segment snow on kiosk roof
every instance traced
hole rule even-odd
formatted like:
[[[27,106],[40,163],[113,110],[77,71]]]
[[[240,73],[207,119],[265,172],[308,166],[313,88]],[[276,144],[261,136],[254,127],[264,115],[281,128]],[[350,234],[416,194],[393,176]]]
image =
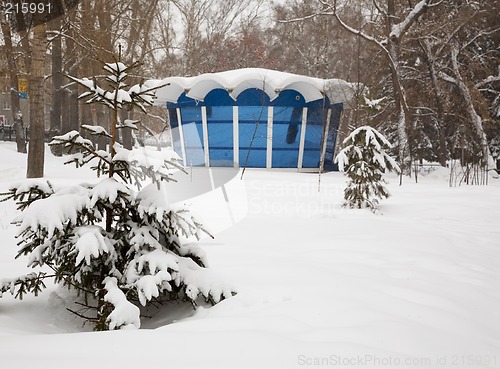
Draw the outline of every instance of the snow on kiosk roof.
[[[271,101],[277,97],[280,91],[287,90],[294,90],[302,94],[306,102],[323,99],[326,94],[330,100],[340,103],[348,102],[352,98],[354,90],[352,84],[340,79],[321,79],[261,68],[248,68],[215,73],[208,73],[193,77],[168,77],[161,82],[171,84],[157,91],[157,103],[162,104],[167,102],[176,103],[184,91],[186,96],[199,101],[203,101],[207,94],[214,89],[220,88],[228,91],[230,96],[236,101],[240,93],[249,88],[265,89]]]
[[[169,77],[160,82],[170,84],[157,91],[157,104],[167,104],[174,148],[187,166],[220,166],[278,168],[319,169],[323,160],[325,169],[335,169],[333,162],[337,131],[343,104],[354,96],[354,85],[339,79],[322,79],[258,68],[248,68],[217,73],[204,74],[193,77]]]

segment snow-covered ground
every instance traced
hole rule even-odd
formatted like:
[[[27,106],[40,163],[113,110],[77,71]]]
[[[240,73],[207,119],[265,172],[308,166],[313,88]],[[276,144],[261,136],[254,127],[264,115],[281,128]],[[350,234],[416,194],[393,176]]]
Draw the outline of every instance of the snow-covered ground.
[[[171,304],[166,312],[153,312],[151,318],[144,317],[142,330],[95,333],[65,309],[73,302],[67,291],[51,286],[38,297],[28,296],[19,302],[6,293],[0,300],[0,368],[289,368],[500,368],[500,179],[491,179],[488,186],[449,187],[446,174],[439,170],[419,179],[418,185],[408,178],[400,188],[396,177],[389,177],[392,197],[380,203],[381,215],[366,211],[345,210],[340,207],[345,179],[340,172],[321,176],[321,190],[318,194],[318,175],[282,171],[247,170],[241,182],[238,175],[221,191],[195,198],[190,202],[216,233],[214,238],[201,240],[211,266],[238,288],[238,295],[212,307],[201,307],[195,312],[187,305]],[[14,203],[0,203],[0,279],[25,273],[26,258],[13,259],[16,253],[15,227],[9,223],[16,214]],[[0,192],[6,190],[11,182],[25,176],[25,156],[15,153],[15,144],[0,142]],[[68,183],[93,180],[93,172],[62,165],[63,159],[46,154],[46,176],[56,183]]]

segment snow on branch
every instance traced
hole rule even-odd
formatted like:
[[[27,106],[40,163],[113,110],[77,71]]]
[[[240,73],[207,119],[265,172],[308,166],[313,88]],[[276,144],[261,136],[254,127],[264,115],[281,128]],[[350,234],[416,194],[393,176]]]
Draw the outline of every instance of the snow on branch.
[[[475,87],[478,88],[478,89],[491,83],[500,82],[500,75],[498,76],[489,76],[485,79],[477,83],[476,83]]]
[[[183,284],[185,287],[185,292],[188,297],[194,304],[199,295],[203,296],[207,302],[215,304],[234,295],[235,293],[235,289],[216,273],[209,269],[203,268],[198,265],[190,258],[179,257],[179,267],[180,273],[176,275],[178,276],[176,283],[178,285]]]
[[[85,125],[81,125],[82,128],[89,131],[92,135],[103,136],[110,138],[112,137],[106,130],[104,127],[100,126]]]
[[[453,77],[442,71],[439,71],[438,74],[439,77],[443,80],[447,82],[452,83],[456,85],[458,85],[458,83],[457,79]]]
[[[21,235],[28,231],[32,232],[43,231],[49,239],[55,234],[63,231],[68,221],[76,224],[77,219],[79,215],[84,208],[88,208],[88,189],[81,186],[75,186],[65,191],[60,191],[49,197],[38,200],[34,202],[18,217],[13,222],[20,224],[18,234]]]
[[[364,95],[363,94],[364,102],[365,106],[366,106],[371,109],[377,110],[377,111],[381,109],[381,103],[386,100],[387,97],[385,96],[379,99],[370,99]]]
[[[48,145],[55,144],[53,145],[64,143],[65,147],[69,147],[73,145],[77,145],[82,148],[92,148],[93,150],[93,145],[91,141],[82,137],[78,131],[73,130],[63,135],[59,136],[54,136],[52,142]]]
[[[114,203],[121,198],[120,197],[124,195],[128,197],[132,197],[132,192],[125,184],[121,183],[114,178],[106,178],[102,180],[91,189],[89,193],[90,202],[89,206],[94,207],[97,202],[101,200],[105,200],[111,203]],[[121,206],[125,206],[126,205],[123,201],[119,201]]]
[[[382,43],[382,42],[373,37],[366,34],[360,30],[354,28],[350,26],[342,20],[336,12],[335,11],[334,15],[337,20],[342,27],[346,30],[355,35],[359,36],[367,41],[374,43],[384,50],[389,56],[389,53],[387,49]]]
[[[117,128],[129,128],[134,130],[138,130],[137,124],[138,124],[141,122],[138,120],[125,119],[122,123],[117,125]]]
[[[141,182],[147,178],[151,179],[157,186],[163,180],[170,181],[173,172],[178,170],[185,171],[179,163],[180,159],[177,153],[171,149],[161,150],[163,151],[150,150],[146,148],[129,150],[117,143],[114,147],[116,153],[112,160],[112,162],[115,167],[115,172],[124,179],[134,179],[134,184],[141,189],[142,185]]]
[[[135,288],[141,305],[146,306],[147,302],[154,298],[157,298],[163,290],[171,292],[173,287],[169,284],[176,279],[179,271],[177,256],[170,252],[162,250],[159,244],[153,251],[145,252],[130,263],[125,273],[127,283],[131,288]],[[148,231],[144,232],[135,232],[137,237],[143,237],[148,235]],[[147,241],[141,241],[143,244]]]
[[[144,112],[146,111],[145,106],[152,106],[157,95],[155,94],[156,90],[169,85],[168,83],[159,85],[137,84],[132,86],[126,90],[127,85],[124,82],[128,76],[126,72],[130,69],[135,67],[135,64],[127,67],[122,63],[109,63],[103,68],[112,74],[107,76],[106,80],[111,83],[113,88],[109,91],[102,88],[97,85],[96,81],[86,78],[78,78],[68,75],[66,77],[76,83],[84,87],[87,91],[80,95],[79,99],[87,98],[86,104],[99,103],[104,105],[111,109],[121,109],[127,105],[136,106]]]
[[[91,257],[97,258],[104,253],[109,253],[113,251],[113,242],[104,235],[104,231],[100,226],[92,225],[75,228],[75,242],[74,246],[77,253],[76,264],[80,264],[83,260],[87,265],[91,265]]]
[[[1,298],[3,293],[8,292],[16,298],[22,299],[26,293],[32,293],[36,296],[46,287],[44,283],[44,279],[53,276],[47,276],[47,274],[43,272],[37,273],[33,272],[13,279],[4,279],[0,281],[0,296]]]
[[[411,26],[418,18],[421,14],[425,12],[425,11],[429,5],[430,0],[421,0],[418,4],[417,3],[403,21],[397,24],[393,25],[390,34],[390,39],[400,39],[407,31]]]
[[[0,193],[1,198],[0,203],[9,200],[16,200],[17,210],[23,210],[28,207],[31,203],[40,199],[46,198],[54,194],[54,187],[49,181],[40,179],[27,179],[26,181],[11,184],[8,192],[4,193]]]
[[[116,277],[107,277],[104,281],[105,285],[106,295],[104,296],[104,300],[112,304],[114,308],[112,312],[108,315],[107,321],[111,330],[118,329],[140,329],[140,309],[136,306],[127,300],[126,296],[118,286]]]
[[[123,62],[116,62],[112,63],[106,63],[103,67],[103,69],[110,73],[114,75],[126,75],[125,71],[130,68],[128,68]]]
[[[62,146],[67,149],[69,153],[74,153],[69,161],[64,164],[75,163],[78,168],[96,160],[98,161],[97,165],[92,168],[96,169],[98,176],[105,173],[108,173],[110,164],[112,163],[111,156],[109,153],[103,150],[95,150],[93,144],[90,140],[82,138],[78,131],[71,131],[64,135],[60,136],[55,136],[49,144],[49,146]],[[89,129],[99,135],[108,137],[104,128],[96,126],[86,126],[85,129],[89,130]]]

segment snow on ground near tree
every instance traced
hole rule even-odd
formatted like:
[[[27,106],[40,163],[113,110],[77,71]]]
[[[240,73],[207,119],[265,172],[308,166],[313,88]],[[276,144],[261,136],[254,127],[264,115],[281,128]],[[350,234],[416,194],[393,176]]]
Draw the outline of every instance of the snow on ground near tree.
[[[488,186],[448,187],[446,174],[440,171],[419,179],[419,185],[408,179],[400,188],[395,177],[390,177],[389,189],[393,196],[380,204],[381,214],[340,208],[345,180],[340,172],[321,176],[321,192],[317,193],[318,175],[280,171],[247,170],[242,183],[237,176],[226,188],[229,203],[223,204],[224,197],[202,196],[191,201],[210,228],[223,229],[214,238],[201,240],[211,267],[237,287],[239,294],[211,308],[203,307],[194,312],[186,305],[173,304],[169,313],[157,314],[151,319],[144,318],[142,330],[93,333],[64,308],[72,303],[67,291],[52,286],[37,298],[29,296],[19,302],[6,293],[0,301],[0,355],[3,368],[85,368],[91,367],[128,368],[295,368],[320,367],[357,368],[500,368],[500,179],[491,179]],[[15,227],[8,223],[16,214],[13,203],[0,203],[0,278],[13,277],[26,271],[26,259],[13,260],[16,250]],[[0,191],[6,190],[10,183],[25,176],[25,157],[16,153],[14,144],[0,142]],[[64,160],[47,154],[46,176],[62,184],[94,180],[90,171],[60,166]],[[231,205],[241,220],[231,227],[209,223],[228,221],[227,210]],[[215,211],[211,198],[221,198]]]

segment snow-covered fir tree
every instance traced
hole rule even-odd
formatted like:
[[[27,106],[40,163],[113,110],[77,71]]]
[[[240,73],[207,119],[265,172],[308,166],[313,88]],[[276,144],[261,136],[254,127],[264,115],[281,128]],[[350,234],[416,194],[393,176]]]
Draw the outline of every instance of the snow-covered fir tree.
[[[386,198],[390,195],[384,185],[385,182],[382,177],[384,173],[394,170],[399,172],[399,167],[394,159],[389,156],[385,151],[392,146],[386,138],[374,128],[367,126],[363,126],[354,130],[343,142],[344,147],[339,153],[335,159],[339,166],[339,170],[344,172],[349,179],[344,194],[345,202],[343,206],[353,208],[369,208],[373,211],[377,211],[378,199]]]
[[[100,103],[111,109],[115,120],[110,133],[100,126],[83,126],[90,134],[110,138],[110,151],[98,150],[76,130],[54,138],[50,145],[60,146],[73,153],[68,163],[75,163],[77,167],[89,164],[98,175],[106,177],[95,184],[84,184],[62,187],[43,179],[29,180],[13,185],[2,200],[14,199],[22,212],[15,222],[19,227],[20,249],[17,256],[28,255],[28,266],[42,268],[40,272],[1,282],[0,293],[9,292],[21,299],[25,293],[38,294],[45,286],[45,279],[50,278],[82,293],[89,314],[75,313],[92,322],[97,330],[141,327],[139,306],[171,299],[189,300],[195,307],[200,297],[213,304],[235,294],[235,290],[208,268],[205,254],[196,244],[183,242],[189,239],[198,238],[203,230],[201,223],[188,211],[173,209],[166,199],[163,183],[169,180],[172,171],[181,169],[178,163],[179,157],[171,150],[161,151],[141,149],[127,150],[116,141],[117,131],[123,127],[136,128],[136,122],[128,121],[120,122],[118,111],[123,108],[137,107],[143,110],[154,101],[154,92],[159,86],[141,84],[129,87],[126,83],[127,75],[136,65],[127,66],[119,60],[104,65],[109,89],[100,88],[94,79],[68,77],[86,89],[80,98],[87,98],[87,103]]]

